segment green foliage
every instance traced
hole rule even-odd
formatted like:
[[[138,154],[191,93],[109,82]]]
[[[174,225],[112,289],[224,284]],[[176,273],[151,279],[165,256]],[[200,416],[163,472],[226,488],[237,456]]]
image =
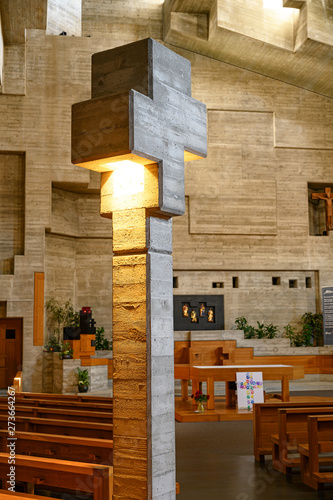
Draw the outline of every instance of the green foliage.
[[[260,339],[267,338],[274,338],[278,335],[279,331],[277,326],[276,326],[271,323],[267,325],[258,321],[257,322],[257,328],[252,327],[254,326],[249,325],[245,317],[238,317],[235,321],[236,326],[238,330],[244,330],[244,339],[251,339],[256,338]]]
[[[50,352],[60,352],[61,348],[61,347],[58,340],[54,335],[50,335],[48,339],[48,340],[44,346],[45,351]]]
[[[300,346],[304,346],[304,340],[302,336],[301,332],[298,332],[296,327],[292,326],[288,323],[284,328],[284,335],[288,338],[289,338],[291,346],[300,347]]]
[[[79,326],[80,318],[79,312],[76,313],[70,300],[61,305],[56,299],[52,298],[47,301],[45,306],[47,313],[49,322],[51,327],[53,327],[53,335],[57,340],[58,344],[60,344],[61,331],[63,327],[74,327]]]
[[[84,386],[88,386],[89,388],[90,381],[89,372],[88,374],[88,369],[81,370],[78,366],[75,373],[76,380],[79,387],[79,385]]]
[[[291,345],[296,347],[305,346],[305,347],[322,345],[323,341],[323,317],[321,313],[315,313],[307,312],[309,313],[304,313],[299,322],[301,326],[301,330],[298,332],[296,327],[293,327],[289,324],[284,327],[285,332],[285,336],[290,339]]]
[[[95,342],[95,349],[98,350],[112,350],[112,341],[108,341],[105,337],[105,332],[104,327],[100,327],[96,329]]]
[[[61,347],[60,353],[59,354],[59,358],[62,359],[64,355],[65,356],[70,355],[72,358],[73,352],[73,348],[72,350],[71,346],[69,342],[64,342],[66,343],[62,343],[60,347]]]
[[[306,345],[310,345],[317,346],[323,344],[323,315],[320,313],[313,313],[309,312],[302,315],[301,321],[302,329],[302,333],[306,342],[305,346]]]
[[[255,338],[255,331],[254,327],[250,326],[247,321],[245,317],[238,317],[237,319],[236,317],[235,323],[238,330],[243,330],[245,339],[248,339]]]

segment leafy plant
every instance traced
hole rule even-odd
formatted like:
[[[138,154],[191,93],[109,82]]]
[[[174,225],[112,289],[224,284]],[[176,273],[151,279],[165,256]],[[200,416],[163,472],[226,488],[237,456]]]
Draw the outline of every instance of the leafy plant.
[[[254,326],[249,325],[245,317],[238,317],[235,321],[238,330],[243,330],[245,339],[251,339],[256,338],[260,339],[267,338],[274,338],[278,335],[279,331],[277,326],[276,326],[271,323],[268,325],[261,323],[257,320],[257,328],[253,327]]]
[[[52,298],[47,301],[45,306],[50,324],[53,329],[53,335],[57,340],[58,344],[60,344],[61,330],[64,327],[72,327],[79,326],[80,318],[79,312],[75,312],[74,308],[70,300],[61,305],[56,299]]]
[[[44,346],[45,351],[50,352],[59,352],[61,349],[61,347],[59,343],[57,338],[53,335],[50,335],[45,345]]]
[[[60,347],[61,347],[61,350],[59,354],[59,358],[62,359],[64,355],[65,356],[68,356],[69,354],[72,358],[73,353],[73,349],[71,347],[70,342],[64,342],[66,343],[62,343]]]
[[[112,349],[112,341],[105,339],[105,332],[104,327],[100,327],[96,329],[95,342],[95,349],[98,350],[108,350]]]
[[[289,322],[284,328],[284,335],[288,338],[289,338],[291,346],[299,347],[304,345],[304,340],[301,332],[297,331],[297,329],[295,326],[291,326]]]
[[[255,338],[255,331],[254,327],[250,326],[247,321],[245,317],[238,317],[237,319],[236,317],[235,323],[237,327],[238,330],[243,330],[244,334],[244,338],[247,339]]]
[[[314,313],[308,312],[303,314],[301,319],[302,331],[303,336],[306,343],[304,345],[308,346],[312,345],[315,346],[322,345],[323,341],[323,315],[320,313]]]
[[[90,378],[89,374],[88,369],[81,370],[78,366],[75,373],[75,375],[78,387],[79,386],[85,386],[89,387],[90,383]]]

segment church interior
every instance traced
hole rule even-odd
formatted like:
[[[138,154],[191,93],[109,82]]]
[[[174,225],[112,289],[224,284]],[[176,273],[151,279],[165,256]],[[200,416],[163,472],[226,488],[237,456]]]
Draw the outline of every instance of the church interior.
[[[0,499],[61,498],[69,500],[219,500],[301,499],[332,498],[333,478],[333,0],[0,0]]]

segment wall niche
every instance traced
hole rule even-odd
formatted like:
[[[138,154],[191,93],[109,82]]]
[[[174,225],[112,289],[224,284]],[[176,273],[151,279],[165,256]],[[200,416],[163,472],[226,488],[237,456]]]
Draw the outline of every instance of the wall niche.
[[[313,236],[327,236],[326,229],[326,218],[325,201],[318,199],[312,199],[312,193],[325,193],[325,187],[331,187],[333,192],[333,184],[327,183],[308,183],[308,194],[309,230],[309,234]]]

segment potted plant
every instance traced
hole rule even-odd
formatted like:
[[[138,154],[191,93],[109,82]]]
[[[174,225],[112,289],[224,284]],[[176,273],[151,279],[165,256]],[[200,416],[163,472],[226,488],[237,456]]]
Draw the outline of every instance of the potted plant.
[[[75,375],[77,382],[78,388],[78,392],[79,392],[83,393],[88,391],[89,386],[90,382],[90,378],[89,376],[88,369],[81,370],[78,366]]]
[[[67,327],[78,328],[80,321],[80,316],[79,312],[75,312],[74,308],[70,300],[61,305],[56,299],[52,298],[47,301],[45,307],[47,312],[48,318],[50,324],[53,328],[53,332],[52,336],[57,339],[58,344],[60,345],[61,334],[64,328]]]
[[[59,352],[61,351],[61,347],[57,339],[54,335],[50,334],[49,338],[44,346],[44,350],[48,352]]]
[[[112,350],[112,341],[107,340],[105,337],[105,332],[104,327],[99,327],[96,329],[95,342],[95,349],[98,350]]]
[[[71,359],[73,355],[73,350],[69,342],[66,342],[61,344],[61,350],[59,354],[59,358],[62,359]]]

